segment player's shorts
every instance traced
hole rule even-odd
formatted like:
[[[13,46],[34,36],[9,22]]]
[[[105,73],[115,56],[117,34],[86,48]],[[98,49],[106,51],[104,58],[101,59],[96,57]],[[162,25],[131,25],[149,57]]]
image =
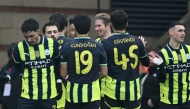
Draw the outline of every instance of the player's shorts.
[[[109,98],[109,97],[105,95],[104,97],[105,99],[105,109],[123,109],[121,108],[130,109],[140,109],[141,105],[141,101],[139,100],[135,101],[131,101],[119,100],[115,100],[111,98]]]
[[[100,101],[98,100],[96,101],[85,103],[71,103],[67,101],[66,100],[66,104],[65,109],[100,109]]]
[[[63,87],[62,91],[63,90],[62,96],[60,100],[57,100],[57,109],[61,109],[65,107],[65,103],[66,99],[65,101],[66,94],[66,90],[64,85],[62,83],[62,89]]]
[[[24,98],[20,98],[19,100],[18,107],[17,109],[56,109],[56,99],[54,98],[55,99],[40,100],[33,100]]]
[[[182,104],[166,104],[162,102],[160,102],[159,109],[190,109],[190,101],[187,102]]]

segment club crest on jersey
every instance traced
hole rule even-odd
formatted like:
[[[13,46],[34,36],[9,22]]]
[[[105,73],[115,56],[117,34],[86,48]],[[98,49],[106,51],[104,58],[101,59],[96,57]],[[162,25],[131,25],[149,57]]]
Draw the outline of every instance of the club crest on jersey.
[[[186,58],[189,59],[190,59],[190,54],[186,54]]]
[[[35,51],[35,55],[37,59],[38,58],[40,57],[40,52],[39,51]]]
[[[51,50],[47,49],[43,52],[45,52],[45,55],[50,55],[50,51]]]
[[[63,44],[64,41],[62,40],[58,40],[58,42],[60,45]]]
[[[178,60],[181,61],[182,59],[182,57],[179,53],[178,58]]]

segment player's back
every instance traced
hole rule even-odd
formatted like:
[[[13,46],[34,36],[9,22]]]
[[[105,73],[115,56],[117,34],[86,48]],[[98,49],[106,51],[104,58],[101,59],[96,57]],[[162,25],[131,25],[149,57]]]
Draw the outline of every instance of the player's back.
[[[65,49],[65,56],[63,57],[66,57],[67,61],[69,76],[68,81],[75,83],[87,84],[90,82],[92,82],[97,80],[99,76],[100,67],[101,57],[103,49],[102,45],[100,43],[96,42],[89,38],[74,38],[76,39],[66,44],[63,49]]]
[[[100,96],[99,77],[100,65],[106,64],[106,58],[104,52],[105,52],[103,46],[99,43],[92,40],[88,37],[82,37],[84,38],[79,37],[72,41],[65,44],[62,50],[63,57],[60,58],[63,59],[62,64],[67,63],[67,70],[69,75],[68,78],[66,97],[67,101],[75,103],[81,103],[92,102],[98,100],[100,100]]]
[[[139,77],[138,69],[139,61],[139,57],[145,56],[146,54],[145,49],[144,51],[144,46],[139,38],[136,37],[127,33],[125,34],[115,34],[112,36],[102,41],[102,45],[103,44],[106,51],[108,63],[108,75],[115,79],[119,80],[120,81],[129,81],[135,79]],[[142,52],[143,51],[145,52]]]

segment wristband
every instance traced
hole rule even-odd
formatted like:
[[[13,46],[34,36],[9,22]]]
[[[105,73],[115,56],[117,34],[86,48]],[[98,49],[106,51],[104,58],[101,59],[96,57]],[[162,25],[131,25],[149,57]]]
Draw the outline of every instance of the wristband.
[[[62,80],[61,79],[57,79],[57,83],[62,83]]]
[[[163,63],[163,60],[155,57],[153,60],[153,62],[154,64],[159,65]]]

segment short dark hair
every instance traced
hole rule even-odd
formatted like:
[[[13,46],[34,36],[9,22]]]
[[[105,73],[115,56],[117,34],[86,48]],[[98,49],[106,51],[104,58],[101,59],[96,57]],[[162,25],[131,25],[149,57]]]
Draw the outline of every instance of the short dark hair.
[[[69,20],[69,24],[73,24],[73,18],[70,18]]]
[[[59,26],[59,32],[65,29],[66,25],[67,27],[68,25],[67,15],[57,12],[56,13],[49,17],[49,21],[53,21],[57,23]]]
[[[91,21],[90,17],[84,14],[79,14],[75,16],[73,20],[74,20],[74,25],[76,29],[76,31],[80,34],[86,34],[90,31],[91,25]]]
[[[31,18],[27,19],[23,22],[23,23],[21,27],[21,30],[23,33],[31,31],[37,31],[39,28],[39,24],[35,19]]]
[[[110,14],[110,20],[113,25],[114,29],[119,30],[127,29],[126,28],[126,24],[128,21],[128,16],[125,11],[121,10],[117,10],[113,12]]]
[[[49,26],[56,26],[58,29],[59,31],[59,27],[57,23],[52,21],[51,21],[47,23],[43,26],[42,31],[44,35],[46,31],[46,27]]]
[[[181,22],[175,21],[174,21],[170,23],[168,29],[170,29],[176,26],[177,25],[183,25],[184,26]]]

